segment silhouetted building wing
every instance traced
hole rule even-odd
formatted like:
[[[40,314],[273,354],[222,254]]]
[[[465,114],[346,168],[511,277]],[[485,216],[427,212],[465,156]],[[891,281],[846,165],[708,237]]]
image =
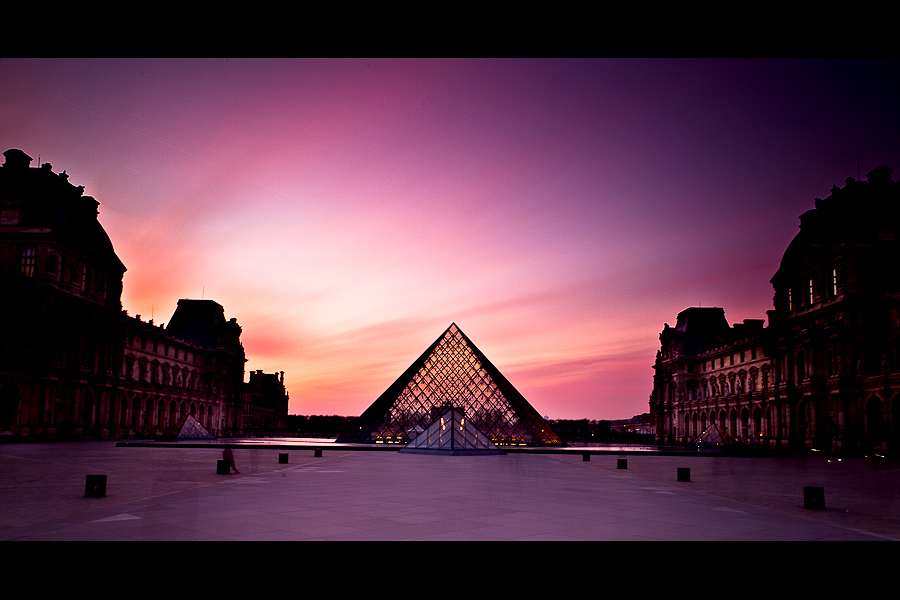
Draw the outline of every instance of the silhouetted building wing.
[[[829,197],[815,200],[815,208],[800,215],[800,230],[785,250],[779,268],[770,281],[774,290],[774,309],[768,311],[768,328],[760,318],[729,327],[720,308],[689,308],[679,313],[676,328],[664,325],[655,364],[654,384],[649,410],[660,442],[683,444],[721,431],[750,447],[763,449],[814,448],[839,451],[896,452],[900,414],[900,183],[892,181],[892,169],[883,165],[867,173],[867,182],[847,178],[844,188],[832,187]]]
[[[152,437],[190,415],[207,430],[223,435],[241,435],[242,428],[262,414],[268,426],[283,424],[288,406],[281,373],[280,391],[244,392],[243,377],[245,356],[236,319],[226,320],[223,307],[212,300],[181,300],[167,328],[123,313],[121,299],[124,268],[98,218],[98,202],[68,181],[67,173],[54,173],[49,163],[31,169],[31,158],[19,149],[4,151],[5,162],[0,169],[0,403],[0,434],[24,438]]]
[[[244,409],[243,414],[245,434],[254,431],[258,433],[268,430],[281,429],[287,427],[287,417],[289,397],[284,385],[284,372],[270,374],[264,373],[261,369],[250,373],[249,382],[244,385]]]
[[[454,323],[365,411],[354,428],[337,439],[340,443],[409,443],[453,407],[476,428],[487,436],[495,445],[541,445],[564,446],[564,442],[528,402]]]
[[[56,174],[49,163],[30,169],[31,158],[19,149],[4,151],[6,160],[0,169],[0,349],[0,432],[18,436],[55,437],[94,433],[100,413],[108,415],[118,399],[122,343],[120,321],[122,282],[125,269],[97,218],[99,202],[83,194],[84,188],[70,184],[65,172]]]

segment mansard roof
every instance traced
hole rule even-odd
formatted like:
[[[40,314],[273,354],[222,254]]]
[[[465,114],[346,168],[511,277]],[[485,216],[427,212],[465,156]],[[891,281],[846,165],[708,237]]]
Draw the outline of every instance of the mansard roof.
[[[464,418],[497,445],[542,445],[565,446],[563,441],[529,403],[457,326],[454,322],[360,417],[352,430],[341,435],[337,441],[347,443],[409,443],[452,407],[458,409]]]
[[[19,149],[10,149],[3,153],[6,160],[0,168],[0,199],[4,204],[4,209],[16,211],[16,226],[30,234],[53,235],[58,241],[70,244],[91,255],[94,261],[121,276],[127,269],[116,255],[110,238],[98,220],[98,210],[99,202],[92,197],[84,195],[84,187],[71,184],[65,171],[58,174],[53,172],[50,163],[44,163],[38,168],[29,167],[32,158]]]
[[[241,329],[234,318],[226,322],[223,306],[213,300],[179,299],[176,310],[166,327],[167,334],[193,343],[206,348],[224,348],[234,351],[241,351],[239,341]]]
[[[848,177],[843,188],[833,187],[828,198],[815,200],[815,208],[800,215],[800,230],[785,250],[778,270],[773,276],[771,281],[774,285],[824,263],[832,257],[834,249],[842,245],[865,247],[895,245],[900,239],[900,183],[892,181],[893,168],[882,166],[867,172],[867,181],[858,181]]]

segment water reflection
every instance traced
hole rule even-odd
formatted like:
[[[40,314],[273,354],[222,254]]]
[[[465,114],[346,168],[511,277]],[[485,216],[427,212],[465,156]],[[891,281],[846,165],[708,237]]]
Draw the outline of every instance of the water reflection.
[[[371,444],[338,443],[335,438],[292,437],[274,438],[220,438],[213,440],[187,440],[164,442],[118,442],[119,446],[183,446],[188,447],[207,446],[220,447],[224,445],[245,447],[298,448],[325,448],[349,450],[372,450],[395,451],[403,448],[403,444]],[[505,452],[524,453],[581,454],[587,452],[593,454],[615,454],[638,453],[673,454],[703,454],[695,450],[689,450],[684,447],[671,446],[592,443],[590,444],[573,444],[567,447],[559,448],[518,446],[514,447],[501,447]]]

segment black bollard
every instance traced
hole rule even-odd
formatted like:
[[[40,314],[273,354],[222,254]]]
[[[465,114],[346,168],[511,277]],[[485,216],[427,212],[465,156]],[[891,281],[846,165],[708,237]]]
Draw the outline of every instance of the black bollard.
[[[590,461],[590,453],[588,452],[584,452],[583,455],[583,461],[587,462]]]
[[[106,493],[107,475],[87,475],[86,478],[85,497],[90,498],[100,498],[105,497]]]
[[[279,464],[288,464],[288,453],[279,453],[279,461],[278,459]]]
[[[217,469],[216,473],[220,475],[223,474],[227,475],[230,474],[230,470],[231,464],[228,460],[217,460]]]
[[[627,459],[626,459],[621,458],[617,459],[617,468],[620,469],[627,469]]]
[[[314,453],[314,457],[322,457],[322,449],[320,448],[315,448]]]
[[[677,468],[677,481],[682,482],[691,482],[690,475],[690,468]]]
[[[817,509],[825,509],[824,498],[824,487],[808,486],[804,486],[803,490],[804,494],[804,508]]]

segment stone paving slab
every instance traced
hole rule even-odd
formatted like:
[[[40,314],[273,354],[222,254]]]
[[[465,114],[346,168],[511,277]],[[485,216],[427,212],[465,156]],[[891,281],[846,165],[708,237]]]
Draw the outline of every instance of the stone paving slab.
[[[900,465],[894,462],[857,459],[829,463],[825,457],[763,459],[648,456],[628,456],[628,470],[619,470],[615,456],[547,455],[513,454],[504,456],[458,457],[373,452],[325,451],[318,459],[311,448],[291,450],[288,464],[277,463],[280,450],[266,448],[236,449],[234,453],[240,475],[217,475],[214,468],[222,450],[214,448],[121,448],[111,442],[0,444],[0,540],[562,540],[900,540],[895,499],[900,488]],[[824,485],[826,510],[803,509],[802,485]],[[85,477],[89,474],[107,474],[107,495],[103,498],[84,498]],[[676,482],[676,467],[691,467],[691,482]]]

